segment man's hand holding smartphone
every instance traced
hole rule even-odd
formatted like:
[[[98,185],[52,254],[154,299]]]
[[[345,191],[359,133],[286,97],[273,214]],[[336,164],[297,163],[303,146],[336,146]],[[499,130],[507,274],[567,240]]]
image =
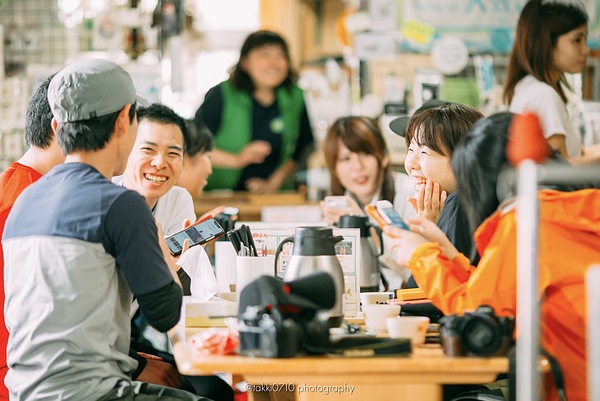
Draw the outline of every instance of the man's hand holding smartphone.
[[[171,254],[174,256],[179,256],[184,249],[184,244],[186,240],[189,242],[189,248],[198,245],[202,245],[210,241],[219,237],[224,234],[224,230],[212,216],[208,216],[204,219],[198,221],[186,228],[165,238]]]
[[[177,264],[177,262],[183,253],[185,253],[189,248],[190,243],[188,239],[186,239],[183,244],[181,253],[178,255],[174,255],[172,254],[170,248],[169,251],[170,255],[173,261]],[[192,225],[192,222],[188,219],[184,219],[183,223],[182,224],[182,230],[186,229]],[[181,266],[177,265],[178,271]],[[166,242],[166,235],[165,237],[165,244]]]

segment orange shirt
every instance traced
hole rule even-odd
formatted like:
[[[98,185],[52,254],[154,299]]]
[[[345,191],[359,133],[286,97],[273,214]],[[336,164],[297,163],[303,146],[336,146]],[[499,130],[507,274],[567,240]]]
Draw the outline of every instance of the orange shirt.
[[[586,400],[586,308],[585,275],[588,268],[595,264],[600,264],[600,190],[591,189],[567,193],[555,191],[540,191],[539,252],[539,290],[538,299],[542,299],[541,310],[541,340],[543,348],[557,359],[561,366],[564,377],[567,400]],[[476,269],[469,266],[467,259],[461,255],[450,261],[442,255],[438,244],[425,244],[419,247],[409,262],[408,267],[434,304],[446,314],[458,313],[473,309],[482,304],[489,304],[500,315],[516,315],[516,208],[511,207],[496,212],[481,225],[475,234],[476,246],[482,258]],[[554,391],[548,391],[547,400],[557,399]]]
[[[17,198],[23,191],[26,188],[43,176],[34,169],[24,165],[14,162],[0,176],[0,239],[2,235],[7,218]],[[6,349],[8,338],[8,332],[4,323],[4,287],[2,283],[0,293],[0,315],[2,319],[2,324],[0,324],[0,400],[4,399],[8,399],[8,391],[4,384],[4,378],[7,372]],[[2,247],[0,242],[0,283],[4,282],[4,263]]]

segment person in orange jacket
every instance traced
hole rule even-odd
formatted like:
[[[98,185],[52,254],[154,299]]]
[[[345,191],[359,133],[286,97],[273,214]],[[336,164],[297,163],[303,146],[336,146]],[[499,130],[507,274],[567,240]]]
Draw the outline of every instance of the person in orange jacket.
[[[478,121],[453,154],[452,165],[460,190],[460,199],[465,207],[481,260],[477,268],[470,266],[468,258],[457,251],[434,224],[420,217],[409,220],[411,232],[389,226],[383,231],[392,238],[390,246],[398,248],[397,263],[408,267],[433,303],[447,315],[476,309],[479,305],[488,304],[501,316],[516,315],[516,210],[514,201],[508,200],[501,204],[496,189],[499,174],[507,164],[506,147],[509,127],[513,114],[500,113]],[[541,302],[541,346],[558,360],[563,372],[567,400],[586,400],[586,308],[585,275],[589,267],[600,262],[600,189],[586,189],[573,192],[539,190],[540,211],[539,230],[539,298]],[[557,399],[556,391],[546,391],[546,400]]]

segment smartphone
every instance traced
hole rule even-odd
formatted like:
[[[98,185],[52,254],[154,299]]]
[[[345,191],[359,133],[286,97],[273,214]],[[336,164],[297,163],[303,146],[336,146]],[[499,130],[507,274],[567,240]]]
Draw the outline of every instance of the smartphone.
[[[402,219],[395,209],[392,203],[386,200],[376,201],[375,205],[380,215],[386,223],[406,230],[410,230],[408,226]]]
[[[195,223],[189,227],[165,238],[169,247],[170,251],[173,256],[177,256],[181,254],[185,239],[189,240],[189,247],[197,245],[202,245],[211,240],[218,238],[224,234],[224,230],[214,218],[210,217]]]
[[[391,214],[396,217],[393,218],[394,223],[390,217],[390,213],[382,213],[376,205],[377,204],[367,204],[364,209],[367,214],[374,219],[382,230],[385,225],[390,225],[390,224],[403,229],[409,230],[408,226],[404,222],[397,213],[393,207],[391,207],[392,211]]]
[[[326,196],[324,199],[325,203],[329,208],[336,209],[347,209],[350,207],[347,196]]]
[[[365,212],[376,221],[380,228],[382,228],[386,225],[388,224],[383,218],[378,211],[375,205],[373,204],[369,204],[364,207]]]

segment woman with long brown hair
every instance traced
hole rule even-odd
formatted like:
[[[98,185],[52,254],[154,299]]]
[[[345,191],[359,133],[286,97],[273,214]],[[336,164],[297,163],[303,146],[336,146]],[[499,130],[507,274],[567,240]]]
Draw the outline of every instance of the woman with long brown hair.
[[[347,208],[337,209],[328,207],[326,203],[322,203],[323,212],[327,221],[331,223],[337,221],[341,215],[352,213],[364,215],[363,208],[366,204],[381,200],[387,200],[391,202],[402,218],[412,217],[416,214],[407,200],[413,193],[413,186],[407,175],[393,171],[391,166],[389,152],[384,138],[376,121],[368,117],[356,116],[341,117],[332,124],[328,130],[323,146],[326,163],[330,174],[331,182],[330,191],[331,195],[347,195],[350,200]]]
[[[567,92],[570,88],[564,73],[580,73],[585,67],[589,49],[586,42],[588,34],[588,15],[581,0],[564,1],[550,0],[530,0],[523,9],[518,21],[515,39],[509,62],[504,89],[504,99],[510,106],[510,111],[516,113],[535,112],[541,120],[543,132],[550,146],[560,152],[563,157],[572,163],[589,163],[600,162],[600,144],[584,148],[577,128],[573,126],[567,107]]]

